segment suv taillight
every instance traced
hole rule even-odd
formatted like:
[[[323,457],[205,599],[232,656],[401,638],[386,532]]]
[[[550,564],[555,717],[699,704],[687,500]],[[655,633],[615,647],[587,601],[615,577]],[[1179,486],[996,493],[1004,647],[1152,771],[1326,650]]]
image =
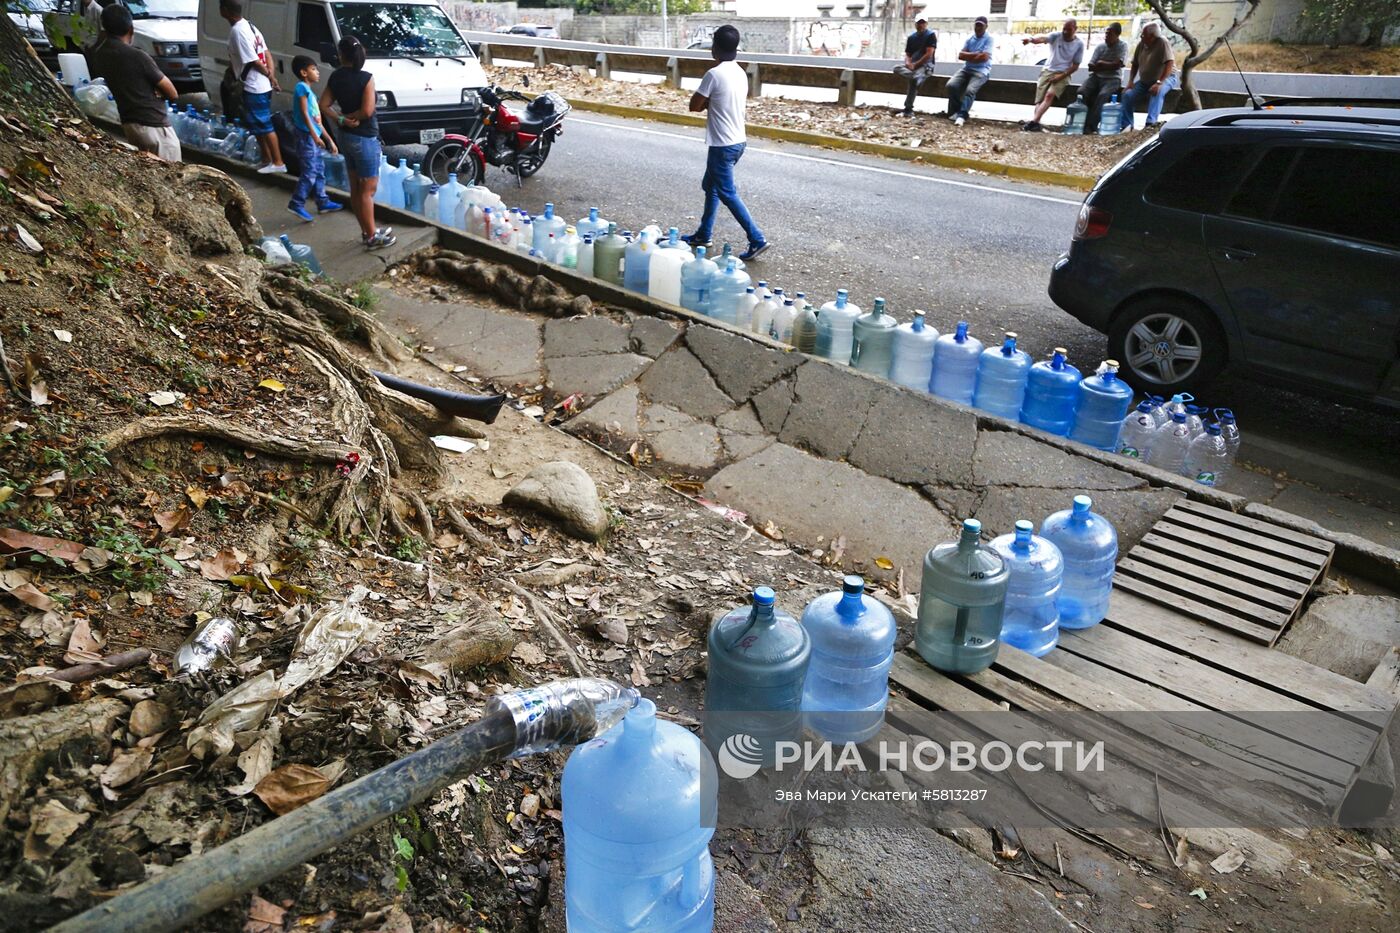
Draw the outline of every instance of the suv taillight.
[[[1112,214],[1102,209],[1093,207],[1086,203],[1080,210],[1074,234],[1074,240],[1082,240],[1100,238],[1107,234],[1112,220]]]

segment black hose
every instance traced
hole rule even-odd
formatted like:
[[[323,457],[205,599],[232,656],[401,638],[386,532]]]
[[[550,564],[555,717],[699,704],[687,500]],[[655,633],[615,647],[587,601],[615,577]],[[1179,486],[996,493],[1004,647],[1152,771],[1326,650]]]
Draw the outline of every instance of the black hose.
[[[492,712],[474,724],[363,777],[202,856],[182,862],[153,880],[51,928],[58,933],[155,933],[188,928],[194,920],[226,904],[260,884],[298,866],[390,816],[429,797],[434,792],[511,753],[517,746],[517,730],[514,716],[505,709]]]
[[[406,380],[389,374],[375,371],[374,375],[386,387],[430,403],[447,414],[490,424],[494,422],[507,397],[503,394],[476,396],[440,389]]]

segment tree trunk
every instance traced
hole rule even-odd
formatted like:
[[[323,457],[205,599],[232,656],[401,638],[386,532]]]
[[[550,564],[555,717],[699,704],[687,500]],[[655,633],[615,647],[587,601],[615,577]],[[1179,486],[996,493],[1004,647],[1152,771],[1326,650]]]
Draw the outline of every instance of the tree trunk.
[[[1196,67],[1211,57],[1221,46],[1226,44],[1253,16],[1261,0],[1246,0],[1247,6],[1224,32],[1217,36],[1203,52],[1200,41],[1194,33],[1188,29],[1182,20],[1171,18],[1165,6],[1165,0],[1144,0],[1160,19],[1166,30],[1182,38],[1189,46],[1189,53],[1180,64],[1182,100],[1177,109],[1196,110],[1202,109],[1199,94],[1194,85],[1193,72]]]

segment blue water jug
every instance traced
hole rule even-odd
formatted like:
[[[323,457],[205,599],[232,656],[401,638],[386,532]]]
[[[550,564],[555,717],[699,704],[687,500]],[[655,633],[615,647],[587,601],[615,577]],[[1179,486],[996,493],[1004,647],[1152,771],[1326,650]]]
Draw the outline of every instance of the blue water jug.
[[[723,268],[712,278],[710,300],[710,316],[724,323],[737,326],[738,305],[749,289],[751,280],[748,274],[737,270],[736,257],[730,257]]]
[[[323,164],[327,186],[343,190],[348,190],[348,172],[346,167],[345,158],[342,153],[333,153],[325,152],[323,156]]]
[[[990,666],[995,660],[999,645],[1009,575],[1006,563],[994,549],[980,543],[981,523],[973,518],[963,522],[959,540],[941,544],[929,551],[924,558],[915,645],[920,655],[934,668],[953,673],[974,673]]]
[[[897,629],[891,612],[875,598],[864,594],[864,580],[858,575],[845,576],[841,591],[822,594],[806,606],[801,623],[812,639],[812,655],[803,690],[802,705],[807,725],[831,743],[864,742],[880,732],[888,696],[888,681]]]
[[[808,633],[791,615],[776,607],[774,590],[761,585],[752,592],[752,606],[739,606],[725,614],[712,626],[708,638],[708,670],[705,699],[704,740],[717,755],[730,736],[746,735],[751,749],[760,752],[763,760],[771,766],[776,741],[798,741],[801,732],[803,687],[812,648]]]
[[[941,335],[936,342],[932,374],[929,391],[933,394],[967,405],[973,404],[979,359],[984,349],[980,341],[968,335],[968,322],[959,321],[954,333]]]
[[[695,252],[695,260],[681,266],[681,307],[707,315],[711,313],[713,281],[717,273],[717,265],[706,257],[706,247],[696,247]]]
[[[1009,575],[1006,600],[1000,639],[1007,644],[1038,657],[1046,654],[1056,646],[1059,635],[1057,597],[1062,584],[1063,558],[1057,547],[1045,538],[1034,535],[1031,521],[1022,520],[1015,522],[1015,532],[993,539],[992,546],[1007,564]]]
[[[623,285],[628,290],[645,295],[649,293],[650,275],[650,262],[656,246],[651,242],[649,232],[642,230],[636,239],[626,246],[623,270]]]
[[[561,217],[556,216],[553,203],[546,203],[543,217],[534,218],[532,226],[533,246],[536,250],[548,256],[550,252],[550,239],[552,234],[556,244],[562,241],[567,225],[566,221]]]
[[[429,189],[434,186],[432,180],[421,173],[421,164],[414,164],[410,175],[403,183],[406,209],[420,215],[424,215],[424,206]]]
[[[313,275],[320,276],[322,272],[322,268],[310,245],[293,243],[287,234],[281,234],[279,239],[294,262],[307,268]]]
[[[1027,384],[1026,396],[1020,419],[1024,423],[1061,436],[1068,435],[1073,425],[1081,376],[1080,371],[1066,361],[1066,350],[1056,347],[1051,360],[1038,362],[1031,368]]]
[[[1063,581],[1057,600],[1061,629],[1083,629],[1099,623],[1106,616],[1118,552],[1116,531],[1107,519],[1092,512],[1092,500],[1087,495],[1074,497],[1072,508],[1054,513],[1042,522],[1041,535],[1059,548],[1064,562]]]
[[[1097,130],[1097,135],[1113,135],[1119,133],[1123,106],[1117,94],[1113,94],[1110,101],[1104,104],[1101,109],[1100,121]]]
[[[896,327],[889,378],[895,383],[926,392],[931,379],[935,345],[939,335],[936,329],[926,326],[924,312],[916,309],[912,322]]]
[[[980,356],[978,366],[977,385],[973,404],[978,408],[1007,419],[1018,420],[1024,401],[1026,386],[1032,363],[1029,354],[1017,348],[1017,333],[1007,332],[1001,347],[988,347]]]
[[[1062,133],[1070,135],[1082,135],[1086,124],[1088,107],[1081,94],[1066,109],[1066,116],[1062,128]]]
[[[397,167],[391,169],[389,175],[390,190],[389,195],[389,206],[401,209],[406,208],[407,201],[405,184],[412,175],[414,171],[408,167],[406,158],[400,158]]]
[[[708,849],[717,813],[717,777],[713,759],[700,740],[680,726],[657,718],[655,703],[643,698],[625,717],[623,722],[573,751],[564,768],[561,791],[564,836],[566,921],[569,933],[616,933],[620,931],[664,930],[679,933],[710,933],[714,920],[714,866]]]
[[[1093,447],[1112,452],[1117,450],[1119,436],[1123,422],[1132,404],[1133,390],[1117,376],[1118,364],[1112,360],[1106,360],[1096,375],[1086,377],[1079,385],[1076,415],[1070,438]]]
[[[387,157],[381,153],[380,162],[377,171],[378,182],[372,199],[375,204],[387,206],[391,205],[394,169],[388,162]]]
[[[440,186],[438,193],[438,222],[449,227],[453,225],[457,206],[465,187],[458,182],[456,173],[450,173],[446,184]]]

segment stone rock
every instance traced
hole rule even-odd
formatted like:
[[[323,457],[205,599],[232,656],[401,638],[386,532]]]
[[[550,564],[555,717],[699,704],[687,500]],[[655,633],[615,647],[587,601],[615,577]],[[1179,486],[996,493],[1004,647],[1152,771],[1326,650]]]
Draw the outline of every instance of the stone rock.
[[[139,855],[132,849],[122,845],[113,844],[105,846],[99,853],[96,864],[96,875],[108,885],[114,887],[118,885],[144,880],[145,876],[145,868]]]
[[[754,396],[751,401],[758,417],[765,430],[775,435],[780,432],[791,409],[794,401],[794,390],[793,381],[790,377],[779,381]]]
[[[1058,487],[1078,491],[1145,488],[1148,484],[1144,479],[1039,441],[1034,438],[1007,431],[984,430],[977,435],[972,482],[984,486],[1013,486]]]
[[[700,361],[686,348],[677,346],[664,353],[637,381],[648,400],[672,407],[698,418],[709,420],[733,408],[735,403],[722,392]]]
[[[629,352],[630,348],[628,328],[624,325],[600,316],[546,321],[544,327],[543,353],[546,358],[584,356],[597,354]]]
[[[633,315],[631,320],[629,349],[633,352],[655,359],[664,352],[682,336],[684,329],[681,325],[668,322],[659,318],[641,315]]]
[[[845,367],[819,362],[809,362],[797,370],[792,407],[783,425],[778,439],[787,444],[800,444],[826,457],[835,458],[845,457],[859,434],[873,404],[888,388]]]
[[[626,437],[636,437],[640,434],[639,405],[639,391],[635,385],[627,385],[600,399],[568,422],[565,428],[572,433],[588,432],[620,435]]]
[[[1316,599],[1285,633],[1276,647],[1297,657],[1358,681],[1366,681],[1389,647],[1400,644],[1400,599],[1379,595],[1332,595]]]
[[[1021,487],[990,487],[974,516],[980,520],[987,535],[992,536],[1013,532],[1015,521],[1023,518],[1033,521],[1038,528],[1042,520],[1051,513],[1069,508],[1076,491],[1072,489]],[[1176,490],[1160,489],[1112,490],[1090,492],[1095,511],[1105,516],[1114,526],[1118,534],[1120,555],[1134,546],[1151,527],[1183,495]]]
[[[712,326],[696,325],[688,329],[686,344],[714,377],[720,388],[736,401],[746,401],[756,393],[794,370],[803,360],[802,354],[777,349],[735,333]]]
[[[546,359],[548,383],[556,392],[562,395],[577,392],[590,395],[601,395],[611,391],[634,377],[652,362],[645,357],[629,353],[617,353],[586,356],[558,357]]]
[[[848,457],[851,463],[869,472],[898,482],[928,484],[965,484],[970,481],[977,430],[976,416],[969,411],[946,404],[930,396],[905,389],[890,388],[883,391],[865,419],[865,423]]]
[[[608,517],[601,504],[594,481],[582,467],[570,462],[552,461],[537,466],[507,493],[503,500],[504,505],[529,509],[558,520],[567,533],[583,539],[597,541],[605,536],[608,526]]]

